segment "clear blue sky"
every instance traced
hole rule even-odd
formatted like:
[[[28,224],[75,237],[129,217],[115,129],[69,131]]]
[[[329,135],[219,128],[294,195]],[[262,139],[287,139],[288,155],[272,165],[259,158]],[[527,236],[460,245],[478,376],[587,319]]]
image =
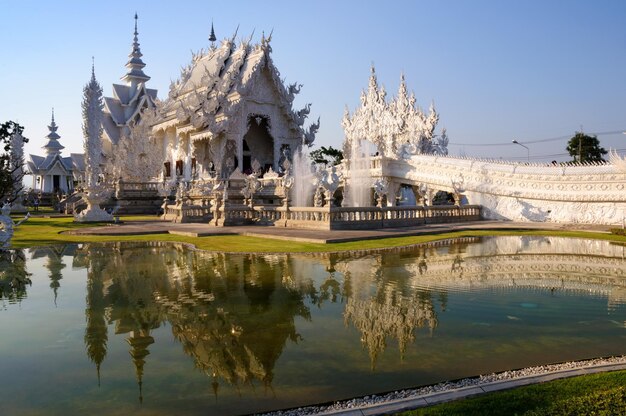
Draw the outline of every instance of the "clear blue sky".
[[[65,154],[82,151],[81,111],[82,89],[90,78],[91,56],[95,56],[96,75],[107,96],[112,94],[111,84],[120,82],[131,45],[135,11],[139,14],[139,36],[150,87],[158,89],[160,98],[166,98],[170,82],[190,60],[191,52],[207,46],[211,20],[219,39],[231,36],[239,24],[239,38],[247,37],[255,30],[254,40],[273,29],[273,59],[285,80],[304,84],[295,106],[313,103],[310,122],[320,116],[322,124],[315,145],[340,147],[344,136],[340,123],[346,104],[352,112],[359,103],[359,92],[367,86],[370,65],[374,63],[380,81],[391,96],[397,92],[400,73],[404,72],[409,87],[425,109],[433,100],[440,115],[440,127],[448,127],[451,153],[500,158],[526,158],[526,149],[510,143],[514,138],[530,147],[530,157],[537,161],[569,159],[555,155],[564,153],[567,138],[582,127],[585,132],[600,133],[626,130],[626,0],[572,1],[431,1],[205,1],[0,1],[0,46],[2,53],[0,68],[0,121],[16,120],[26,127],[25,135],[31,139],[25,152],[40,154],[53,106]],[[626,149],[626,134],[602,134],[598,137],[605,148]],[[559,137],[563,139],[536,143],[531,142]]]

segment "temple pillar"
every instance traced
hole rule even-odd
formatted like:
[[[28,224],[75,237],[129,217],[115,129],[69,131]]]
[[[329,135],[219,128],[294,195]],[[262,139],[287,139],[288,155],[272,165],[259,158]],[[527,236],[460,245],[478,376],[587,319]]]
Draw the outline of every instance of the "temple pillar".
[[[42,181],[42,192],[49,192],[49,189],[51,180],[50,175],[44,175]]]
[[[273,155],[273,159],[272,168],[275,172],[279,172],[280,169],[279,162],[281,155],[280,151],[282,146],[282,140],[277,138],[274,141]]]
[[[185,156],[184,160],[183,173],[185,181],[190,181],[192,175],[191,158],[192,160],[191,153],[191,140],[188,135],[187,138],[183,140],[182,146],[186,147],[185,148]]]
[[[241,172],[243,172],[243,138],[242,135],[240,140],[235,140],[235,141],[237,148],[237,157],[238,165],[237,169]]]
[[[170,173],[172,178],[176,179],[176,152],[178,141],[177,133],[173,129],[170,136],[170,140],[171,148],[167,149],[169,150],[168,159],[170,163],[171,167]]]
[[[169,136],[167,132],[167,130],[166,129],[163,133],[162,150],[162,161],[166,163],[169,159],[168,158],[168,152]]]

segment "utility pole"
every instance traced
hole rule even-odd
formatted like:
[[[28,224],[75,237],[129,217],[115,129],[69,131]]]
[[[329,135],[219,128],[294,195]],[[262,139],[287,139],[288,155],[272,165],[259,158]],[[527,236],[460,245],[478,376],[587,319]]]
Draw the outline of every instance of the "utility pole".
[[[529,164],[530,164],[529,149],[529,147],[521,143],[516,140],[512,140],[513,145],[514,144],[517,144],[525,148],[526,148],[527,152],[527,159]]]

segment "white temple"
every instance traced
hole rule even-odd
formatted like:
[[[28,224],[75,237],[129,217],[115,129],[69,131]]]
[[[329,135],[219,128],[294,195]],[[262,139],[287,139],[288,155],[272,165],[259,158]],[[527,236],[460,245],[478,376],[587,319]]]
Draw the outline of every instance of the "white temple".
[[[223,40],[220,46],[215,46],[211,37],[212,44],[209,49],[193,55],[191,63],[183,69],[180,78],[171,84],[169,95],[160,108],[160,118],[152,129],[163,149],[164,161],[164,177],[179,177],[186,179],[220,176],[227,177],[234,171],[251,173],[255,159],[263,171],[280,171],[282,158],[300,147],[302,143],[311,144],[319,127],[319,121],[305,130],[303,125],[310,111],[310,103],[297,112],[292,109],[292,102],[302,86],[295,83],[285,87],[271,58],[270,38],[263,36],[259,44],[252,44],[250,39],[236,43],[235,34],[232,38]]]
[[[419,109],[402,76],[397,96],[388,101],[385,89],[379,86],[372,67],[368,89],[361,94],[361,106],[343,117],[345,161],[331,173],[316,167],[317,184],[310,192],[314,203],[290,205],[299,180],[307,176],[285,172],[286,160],[314,141],[320,119],[305,129],[304,124],[310,112],[310,103],[296,112],[291,106],[302,85],[285,85],[271,59],[271,35],[254,45],[250,38],[236,42],[236,35],[217,44],[212,28],[209,48],[192,55],[192,60],[171,85],[167,99],[158,102],[156,90],[147,88],[136,23],[134,37],[123,85],[113,84],[113,97],[105,98],[102,126],[102,152],[106,155],[104,171],[115,183],[116,207],[141,210],[145,201],[153,205],[161,197],[165,218],[177,221],[210,221],[213,225],[262,224],[325,229],[379,228],[484,218],[521,221],[572,223],[622,224],[626,217],[626,171],[624,159],[614,155],[609,163],[586,165],[525,165],[517,163],[448,156],[446,131],[435,132],[440,117],[432,104],[427,113]],[[32,165],[52,169],[51,157],[60,152],[53,121],[46,160],[34,160]],[[453,194],[453,205],[434,207],[437,193]],[[52,172],[45,189],[61,188],[61,171]],[[172,190],[176,189],[175,204],[171,204]],[[341,199],[343,207],[332,203]]]
[[[46,156],[30,155],[27,161],[27,173],[32,176],[32,188],[35,192],[42,193],[69,193],[73,192],[75,183],[79,183],[83,181],[85,168],[84,163],[84,154],[72,154],[68,157],[61,156],[61,152],[64,146],[59,143],[60,136],[57,132],[58,127],[55,122],[53,110],[52,115],[51,123],[48,127],[50,131],[46,138],[46,142],[43,147]]]

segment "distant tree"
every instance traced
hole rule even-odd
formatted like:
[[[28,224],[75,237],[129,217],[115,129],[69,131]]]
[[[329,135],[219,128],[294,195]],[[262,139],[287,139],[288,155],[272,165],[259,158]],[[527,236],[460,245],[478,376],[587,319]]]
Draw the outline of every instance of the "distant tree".
[[[328,165],[336,165],[340,164],[343,159],[343,152],[330,146],[327,148],[323,146],[309,153],[312,160],[316,163],[322,163]]]
[[[575,136],[570,139],[566,149],[576,162],[597,162],[604,161],[602,156],[607,154],[607,150],[601,147],[597,136],[591,136],[587,135],[582,132],[576,132]]]
[[[24,162],[23,157],[23,144],[29,140],[21,135],[24,128],[16,122],[10,121],[0,124],[0,145],[1,149],[0,158],[0,199],[4,201],[13,202],[18,196],[23,187],[22,183]]]

